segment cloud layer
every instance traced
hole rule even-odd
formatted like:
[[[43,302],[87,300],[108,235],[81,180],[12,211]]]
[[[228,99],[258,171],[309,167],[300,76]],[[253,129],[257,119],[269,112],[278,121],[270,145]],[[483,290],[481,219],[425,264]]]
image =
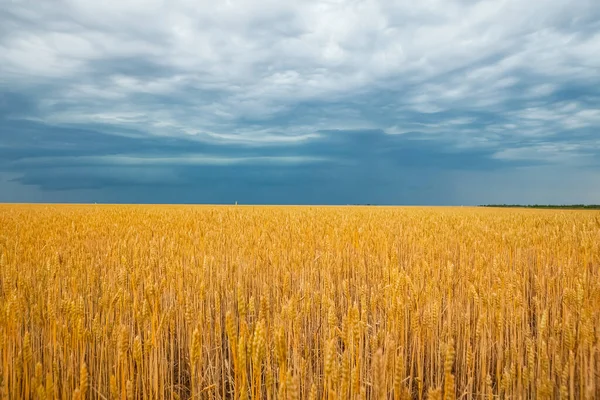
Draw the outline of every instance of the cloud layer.
[[[0,201],[139,201],[210,202],[385,203],[470,204],[480,202],[600,202],[600,79],[600,9],[594,0],[476,1],[472,0],[382,1],[253,1],[130,0],[91,2],[84,0],[0,0]],[[164,187],[162,199],[153,189]]]

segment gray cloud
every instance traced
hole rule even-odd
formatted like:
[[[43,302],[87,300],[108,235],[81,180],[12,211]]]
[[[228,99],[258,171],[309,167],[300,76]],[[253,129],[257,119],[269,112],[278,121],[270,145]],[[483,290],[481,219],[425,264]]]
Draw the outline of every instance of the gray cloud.
[[[563,171],[562,176],[596,176],[600,151],[600,10],[593,0],[560,1],[546,0],[389,2],[368,0],[354,2],[247,0],[218,2],[180,0],[120,1],[50,0],[41,3],[30,0],[0,1],[0,173],[6,174],[0,189],[16,191],[15,185],[41,187],[42,195],[23,190],[24,196],[53,198],[53,191],[71,192],[117,188],[165,185],[180,195],[210,184],[212,193],[198,194],[200,201],[242,196],[244,192],[298,193],[300,202],[354,202],[369,190],[379,202],[386,202],[386,194],[400,202],[466,202],[454,188],[463,186],[457,177],[484,174],[518,198],[523,188],[502,177],[519,176],[540,182],[539,176]],[[414,187],[414,195],[396,188]],[[494,193],[492,189],[480,186],[481,193]]]

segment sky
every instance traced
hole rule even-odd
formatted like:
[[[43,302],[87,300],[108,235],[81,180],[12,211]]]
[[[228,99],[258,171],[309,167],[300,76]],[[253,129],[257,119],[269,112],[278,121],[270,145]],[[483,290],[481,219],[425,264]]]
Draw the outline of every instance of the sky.
[[[496,203],[550,204],[600,203],[600,7],[597,0],[397,0],[208,0],[0,0],[0,202],[29,202],[188,203],[470,205]]]

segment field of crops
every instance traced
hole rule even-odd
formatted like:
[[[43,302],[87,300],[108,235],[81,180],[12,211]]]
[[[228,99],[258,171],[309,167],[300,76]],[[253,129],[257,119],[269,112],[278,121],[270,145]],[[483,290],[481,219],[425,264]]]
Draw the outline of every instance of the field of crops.
[[[90,206],[0,205],[0,398],[77,399],[203,399],[311,399],[600,398],[600,212],[459,208],[128,206]]]

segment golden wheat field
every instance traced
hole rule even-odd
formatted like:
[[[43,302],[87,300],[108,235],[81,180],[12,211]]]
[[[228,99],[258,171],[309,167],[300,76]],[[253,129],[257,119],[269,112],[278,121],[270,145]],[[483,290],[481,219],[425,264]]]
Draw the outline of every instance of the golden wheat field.
[[[560,211],[458,208],[180,206],[4,205],[0,207],[0,397],[8,399],[343,399],[600,398],[600,212],[588,211]]]

